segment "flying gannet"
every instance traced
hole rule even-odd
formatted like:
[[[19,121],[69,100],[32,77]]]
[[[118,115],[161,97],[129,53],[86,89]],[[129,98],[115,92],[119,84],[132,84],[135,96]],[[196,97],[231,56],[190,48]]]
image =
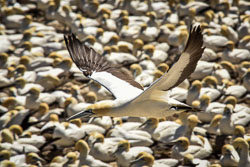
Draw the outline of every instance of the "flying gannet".
[[[109,90],[115,98],[115,100],[104,100],[88,106],[85,110],[78,113],[70,117],[68,120],[90,116],[94,117],[99,116],[105,116],[120,117],[124,116],[143,117],[151,117],[158,118],[167,117],[179,112],[191,110],[193,108],[170,97],[167,91],[177,86],[182,82],[195,70],[197,63],[201,57],[205,48],[203,46],[203,37],[200,26],[191,27],[187,43],[183,52],[176,63],[160,78],[154,82],[145,90],[144,90],[142,86],[131,78],[127,76],[118,68],[113,66],[102,56],[97,53],[91,48],[85,45],[73,34],[64,36],[66,45],[70,55],[73,61],[83,74],[87,77],[97,82]]]

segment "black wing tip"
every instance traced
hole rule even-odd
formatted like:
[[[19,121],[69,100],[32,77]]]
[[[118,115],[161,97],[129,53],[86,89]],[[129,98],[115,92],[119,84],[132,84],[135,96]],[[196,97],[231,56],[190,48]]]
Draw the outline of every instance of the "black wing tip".
[[[198,52],[203,53],[203,52],[205,48],[205,46],[203,46],[203,39],[202,30],[200,24],[197,24],[193,25],[193,23],[190,27],[189,35],[187,43],[185,48],[184,51],[189,51],[187,52],[192,51],[190,52],[194,51]]]

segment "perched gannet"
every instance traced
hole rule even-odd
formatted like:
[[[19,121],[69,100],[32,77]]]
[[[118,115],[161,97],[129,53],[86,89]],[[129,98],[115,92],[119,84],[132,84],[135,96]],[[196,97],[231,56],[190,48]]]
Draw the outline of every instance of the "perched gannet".
[[[232,145],[227,144],[223,146],[222,151],[222,155],[220,159],[220,163],[222,166],[233,167],[237,167],[239,162],[239,156],[238,154]]]
[[[238,165],[239,167],[242,166],[250,166],[249,148],[249,143],[248,145],[247,141],[240,137],[236,138],[233,142],[233,145],[237,152],[238,152],[240,159]]]
[[[108,101],[103,101],[89,106],[85,111],[76,114],[68,119],[73,119],[85,116],[104,116],[104,115],[116,117],[126,116],[145,117],[156,117],[160,118],[169,116],[179,112],[192,109],[191,107],[174,99],[169,98],[165,91],[166,91],[178,85],[191,74],[194,70],[198,61],[203,53],[204,49],[201,44],[203,44],[201,30],[200,26],[196,26],[191,29],[189,38],[183,53],[182,54],[174,66],[158,80],[151,85],[148,89],[143,92],[143,88],[136,82],[129,78],[118,70],[117,68],[113,67],[102,57],[96,53],[93,49],[88,47],[83,44],[73,35],[64,36],[67,48],[73,61],[84,74],[86,76],[98,82],[112,92],[116,100]],[[143,108],[148,110],[140,110]]]
[[[135,160],[130,163],[130,166],[133,167],[143,166],[147,166],[151,167],[154,163],[154,159],[155,159],[152,155],[146,152],[142,152],[138,154]]]
[[[129,166],[131,161],[135,160],[139,153],[140,154],[142,152],[148,152],[146,153],[152,154],[152,150],[150,148],[146,147],[130,147],[130,143],[126,140],[121,140],[118,144],[118,146],[117,146],[114,154],[117,159],[117,162],[118,166],[124,167],[128,167]]]
[[[90,155],[91,155],[97,159],[98,159],[104,162],[111,162],[116,160],[114,159],[116,159],[114,155],[115,149],[118,144],[120,140],[124,140],[121,138],[104,138],[104,136],[100,133],[96,132],[92,132],[94,133],[91,133],[88,139],[88,143],[91,148],[90,151]]]
[[[220,120],[221,120],[223,116],[220,114],[218,114],[214,116],[210,123],[209,128],[208,126],[207,131],[210,135],[211,134],[219,135],[220,133],[220,127],[219,129]]]
[[[129,141],[132,147],[133,146],[149,146],[153,144],[153,141],[151,139],[151,135],[145,131],[139,130],[133,130],[127,131],[119,127],[117,125],[115,129],[112,129],[108,132],[108,136],[111,137],[115,137],[122,138]]]
[[[75,145],[75,149],[80,152],[79,161],[79,167],[83,165],[88,165],[94,167],[111,167],[111,165],[109,165],[101,161],[94,158],[93,156],[89,155],[90,148],[89,147],[87,143],[83,140],[79,140]]]
[[[188,153],[189,154],[185,154],[183,160],[183,164],[184,166],[188,166],[203,167],[211,167],[210,164],[211,163],[207,160],[202,160],[198,158],[194,158],[194,156],[192,154]]]
[[[193,155],[195,157],[193,158],[198,158],[203,159],[207,157],[209,157],[212,152],[212,151],[211,147],[207,148],[204,144],[204,146],[192,145],[190,145],[188,138],[184,137],[180,137],[175,141],[175,145],[172,148],[172,158],[174,158],[179,160],[183,158],[185,154],[189,153]]]

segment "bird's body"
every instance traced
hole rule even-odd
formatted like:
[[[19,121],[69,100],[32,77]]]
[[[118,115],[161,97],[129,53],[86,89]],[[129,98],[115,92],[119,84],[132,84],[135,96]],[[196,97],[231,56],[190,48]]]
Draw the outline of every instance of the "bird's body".
[[[84,116],[106,116],[119,117],[123,116],[146,117],[152,117],[157,118],[168,117],[176,113],[193,109],[191,107],[174,99],[170,98],[167,91],[178,85],[190,75],[194,70],[204,50],[202,46],[203,42],[200,26],[197,26],[191,29],[189,38],[185,48],[178,61],[174,64],[170,70],[152,84],[144,91],[141,85],[125,74],[117,68],[110,65],[108,61],[103,57],[98,54],[92,49],[82,43],[73,35],[65,36],[65,40],[67,48],[73,61],[85,76],[99,83],[110,91],[116,99],[112,100],[101,101],[87,107],[85,111],[76,114],[68,119],[73,119]]]

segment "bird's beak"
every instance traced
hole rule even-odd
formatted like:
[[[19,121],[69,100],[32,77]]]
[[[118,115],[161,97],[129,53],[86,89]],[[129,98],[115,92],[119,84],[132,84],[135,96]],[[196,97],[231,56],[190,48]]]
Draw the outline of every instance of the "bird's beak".
[[[176,139],[172,141],[168,144],[170,145],[174,145],[178,143],[178,139]]]
[[[89,110],[82,111],[75,114],[68,118],[67,121],[68,121],[79,118],[84,117],[88,117],[93,115],[94,113],[93,114],[92,109],[87,109]]]
[[[147,124],[148,122],[148,120],[146,121],[139,126],[139,128],[141,128]]]
[[[43,158],[37,157],[36,160],[42,162],[46,162]]]
[[[137,163],[141,161],[141,159],[139,158],[136,159],[130,162],[130,164]]]

